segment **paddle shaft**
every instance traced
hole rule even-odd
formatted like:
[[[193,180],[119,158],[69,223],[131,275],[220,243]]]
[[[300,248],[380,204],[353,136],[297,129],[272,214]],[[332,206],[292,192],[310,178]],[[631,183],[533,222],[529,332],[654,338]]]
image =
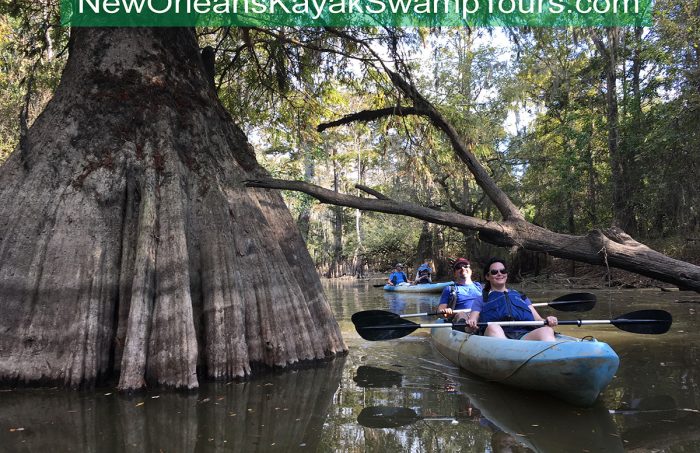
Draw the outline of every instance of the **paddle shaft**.
[[[598,324],[611,324],[615,325],[624,324],[660,323],[659,319],[622,319],[590,320],[582,320],[562,320],[558,321],[558,325],[575,325],[580,326]],[[431,328],[451,328],[457,326],[463,327],[465,324],[441,323],[420,323],[422,324],[410,323],[412,324],[398,325],[366,326],[362,328],[366,330],[383,329],[404,329]],[[547,320],[540,321],[505,321],[483,322],[476,323],[478,326],[483,327],[490,325],[509,326],[542,326],[547,325]]]

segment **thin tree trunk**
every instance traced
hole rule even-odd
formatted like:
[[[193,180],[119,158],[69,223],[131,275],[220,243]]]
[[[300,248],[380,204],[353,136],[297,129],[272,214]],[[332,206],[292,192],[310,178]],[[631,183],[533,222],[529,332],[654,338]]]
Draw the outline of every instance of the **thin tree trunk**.
[[[50,382],[80,387],[117,374],[120,389],[138,389],[147,384],[195,388],[201,378],[229,379],[251,375],[254,365],[285,367],[301,361],[321,359],[346,350],[303,241],[279,194],[264,190],[245,190],[244,179],[265,176],[241,130],[234,125],[206,78],[191,29],[76,29],[72,30],[69,59],[55,96],[28,132],[24,162],[19,152],[12,153],[0,171],[0,380],[33,383]]]
[[[304,199],[302,202],[301,209],[297,219],[297,224],[303,239],[307,241],[310,228],[312,207],[312,202],[308,199]],[[304,163],[304,180],[308,182],[312,182],[315,175],[315,169],[314,162],[308,151],[305,149],[305,145],[300,139],[299,144],[300,150],[304,155],[303,159]]]
[[[333,214],[333,246],[332,251],[331,264],[329,268],[328,277],[332,278],[341,276],[343,274],[342,267],[343,269],[342,251],[343,233],[342,229],[343,221],[343,211],[341,206],[335,206],[332,208]],[[339,191],[340,179],[340,171],[336,156],[337,150],[334,148],[332,152],[333,178],[333,189],[337,194]]]
[[[610,157],[612,179],[613,213],[616,225],[632,234],[636,233],[636,224],[632,202],[629,197],[632,192],[631,182],[628,173],[632,171],[633,160],[628,158],[627,154],[621,150],[619,132],[619,114],[617,98],[617,59],[619,35],[619,30],[611,27],[607,29],[607,44],[600,36],[594,35],[594,41],[605,63],[607,120],[608,138],[608,149]]]
[[[594,163],[593,149],[590,138],[585,147],[584,157],[586,164],[588,180],[587,200],[586,201],[589,221],[591,225],[597,225],[598,221],[598,217],[597,213],[598,207],[596,180],[597,172]],[[588,137],[593,137],[593,123],[590,121],[588,128]]]

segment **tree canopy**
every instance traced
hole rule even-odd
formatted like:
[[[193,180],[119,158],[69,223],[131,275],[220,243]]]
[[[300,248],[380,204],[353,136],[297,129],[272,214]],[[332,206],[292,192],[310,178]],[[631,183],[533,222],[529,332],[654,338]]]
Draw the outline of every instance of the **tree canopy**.
[[[220,99],[255,144],[259,159],[274,177],[312,182],[342,193],[369,196],[354,186],[359,183],[392,199],[498,221],[502,215],[455,154],[449,139],[426,119],[410,114],[411,103],[381,67],[389,65],[436,107],[527,221],[559,233],[581,234],[615,224],[634,237],[676,257],[697,263],[700,193],[694,181],[699,163],[697,126],[699,95],[697,2],[657,1],[653,27],[609,29],[351,29],[237,28],[197,30],[200,47],[211,46],[216,57],[214,80]],[[358,264],[381,270],[398,261],[422,259],[417,251],[423,223],[380,214],[320,207],[303,193],[285,192],[285,199],[295,215],[318,268],[324,271],[344,263],[344,273],[357,273]],[[0,41],[6,78],[0,81],[7,94],[0,108],[7,112],[0,133],[5,155],[19,142],[21,112],[26,98],[39,105],[56,84],[65,35],[48,11],[20,1],[21,8],[4,5],[3,35],[20,37]],[[478,244],[473,232],[435,225],[429,228],[436,249],[449,256],[474,251]],[[394,114],[317,131],[318,124],[330,124],[348,114],[373,111],[393,107]],[[49,61],[48,48],[52,48],[52,65],[34,65],[35,60]],[[35,81],[32,89],[26,85],[32,73]]]

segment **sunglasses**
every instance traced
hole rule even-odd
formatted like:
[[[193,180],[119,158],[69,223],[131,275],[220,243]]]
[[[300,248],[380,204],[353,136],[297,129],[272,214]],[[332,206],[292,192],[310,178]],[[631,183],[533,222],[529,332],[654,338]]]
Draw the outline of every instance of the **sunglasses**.
[[[494,276],[498,274],[507,275],[508,271],[505,269],[493,269],[489,270],[489,273]]]
[[[455,267],[455,270],[465,268],[469,269],[470,267],[470,265],[468,264],[460,264]]]

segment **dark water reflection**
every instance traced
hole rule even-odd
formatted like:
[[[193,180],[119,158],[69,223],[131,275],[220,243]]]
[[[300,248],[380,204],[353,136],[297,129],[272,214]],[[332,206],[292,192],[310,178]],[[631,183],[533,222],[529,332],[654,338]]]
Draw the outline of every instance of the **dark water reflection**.
[[[596,309],[580,317],[587,319],[607,319],[637,309],[662,308],[672,312],[675,324],[667,335],[645,336],[622,332],[610,326],[568,327],[560,331],[578,336],[591,335],[610,344],[622,358],[616,377],[593,408],[576,408],[542,395],[485,383],[457,369],[432,347],[426,332],[419,331],[398,341],[368,342],[356,335],[349,317],[355,312],[368,309],[386,309],[401,313],[427,312],[436,307],[439,295],[385,293],[367,283],[326,282],[326,290],[350,348],[349,356],[314,368],[266,376],[249,383],[207,384],[194,393],[152,392],[127,398],[108,389],[92,392],[71,392],[54,389],[0,391],[0,451],[88,451],[210,452],[287,451],[355,452],[414,451],[419,452],[460,451],[581,452],[656,451],[679,452],[700,451],[700,412],[696,308],[692,294],[634,290],[616,291],[593,291],[599,296]],[[568,291],[529,291],[528,295],[537,301],[550,300]],[[557,313],[562,320],[576,318],[565,313]]]

